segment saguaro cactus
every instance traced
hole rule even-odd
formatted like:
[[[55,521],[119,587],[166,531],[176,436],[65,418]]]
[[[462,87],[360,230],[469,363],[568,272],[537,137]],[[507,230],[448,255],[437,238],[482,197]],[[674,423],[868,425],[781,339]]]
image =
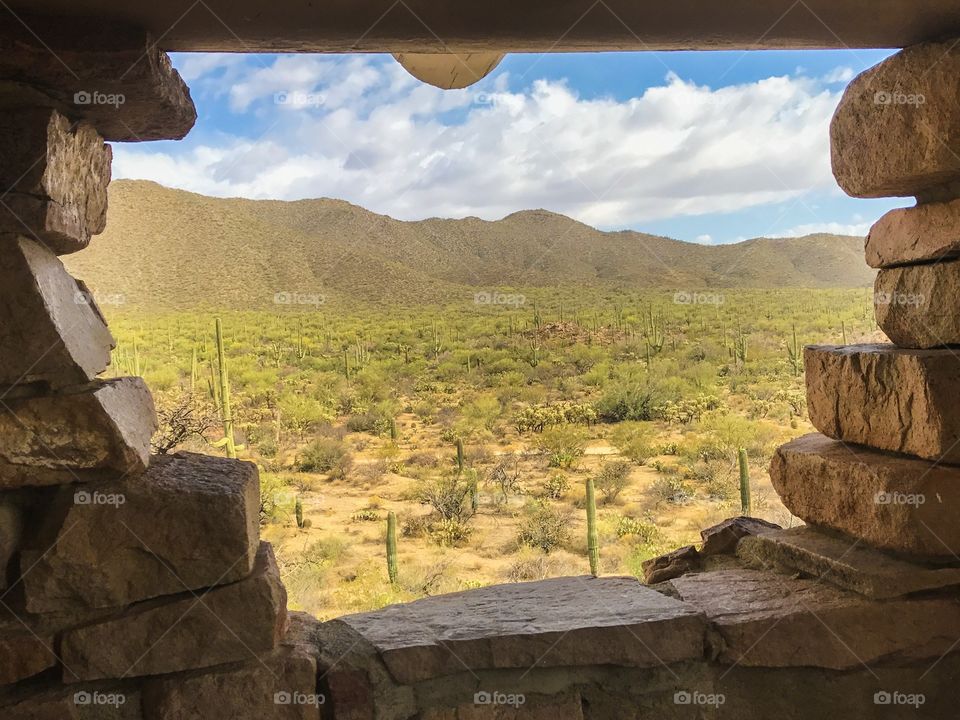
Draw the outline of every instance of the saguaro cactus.
[[[303,529],[304,527],[303,510],[302,501],[298,496],[295,501],[295,513],[296,523],[298,528]]]
[[[599,550],[594,483],[592,478],[586,479],[586,501],[587,523],[587,545],[591,574],[596,578],[599,574]]]
[[[220,318],[215,319],[217,349],[219,368],[219,390],[221,417],[223,425],[224,438],[221,442],[225,448],[229,458],[237,458],[233,429],[233,421],[231,409],[228,374],[225,356],[222,329],[222,322]]]
[[[456,463],[458,472],[462,472],[464,468],[465,460],[464,446],[462,439],[458,438],[456,441]]]
[[[741,447],[738,452],[739,475],[741,502],[741,510],[743,515],[750,515],[752,512],[752,504],[750,482],[748,459],[746,449]]]
[[[397,524],[395,512],[388,512],[387,523],[387,535],[386,540],[387,562],[388,576],[391,584],[396,584],[398,580],[397,541]]]
[[[794,376],[799,376],[802,368],[802,361],[801,350],[797,339],[796,326],[794,323],[792,333],[792,343],[788,343],[787,348],[788,358],[793,370]]]

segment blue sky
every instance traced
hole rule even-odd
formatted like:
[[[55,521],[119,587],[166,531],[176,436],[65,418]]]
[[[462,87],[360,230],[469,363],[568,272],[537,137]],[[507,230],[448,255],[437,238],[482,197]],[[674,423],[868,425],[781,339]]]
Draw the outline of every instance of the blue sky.
[[[885,51],[780,51],[508,55],[492,74],[467,90],[443,91],[417,82],[387,55],[174,55],[174,62],[189,84],[199,112],[198,124],[184,141],[115,147],[115,177],[145,178],[209,195],[288,199],[335,196],[400,219],[477,216],[493,220],[518,210],[541,207],[566,214],[602,229],[634,229],[696,242],[725,243],[758,236],[785,236],[823,231],[862,234],[887,209],[912,204],[911,199],[859,200],[844,196],[829,170],[828,122],[847,81],[889,54]]]

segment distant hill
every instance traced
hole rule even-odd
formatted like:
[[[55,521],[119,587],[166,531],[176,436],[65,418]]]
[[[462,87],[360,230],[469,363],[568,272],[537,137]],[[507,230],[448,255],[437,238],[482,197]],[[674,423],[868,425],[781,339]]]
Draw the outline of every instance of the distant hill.
[[[99,293],[120,294],[138,305],[166,308],[216,307],[257,308],[271,305],[277,292],[320,293],[349,302],[431,302],[462,295],[467,288],[578,286],[701,290],[710,288],[859,287],[871,284],[875,273],[864,264],[862,238],[822,234],[790,239],[756,239],[725,246],[704,246],[632,231],[602,232],[567,217],[543,210],[522,211],[493,222],[471,217],[458,220],[430,219],[411,223],[392,219],[340,200],[264,201],[212,198],[143,181],[117,181],[111,184],[107,230],[86,251],[64,258],[69,268]]]

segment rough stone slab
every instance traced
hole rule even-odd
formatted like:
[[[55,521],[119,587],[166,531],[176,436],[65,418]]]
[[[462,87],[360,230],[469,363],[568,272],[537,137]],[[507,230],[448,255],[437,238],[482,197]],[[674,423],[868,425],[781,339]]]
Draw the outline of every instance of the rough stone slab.
[[[895,209],[882,216],[871,228],[866,239],[865,247],[866,261],[871,267],[882,268],[948,259],[960,257],[960,199],[947,202],[919,204],[914,207]]]
[[[644,574],[644,582],[649,585],[656,584],[696,570],[700,567],[700,559],[698,551],[692,544],[657,557],[644,561],[642,567]]]
[[[752,565],[803,573],[874,599],[886,599],[900,597],[913,593],[960,585],[960,567],[934,567],[908,562],[873,549],[852,539],[829,534],[811,527],[798,527],[745,538],[738,545],[738,556]]]
[[[17,111],[0,111],[0,181],[4,194],[0,200],[0,232],[28,235],[58,254],[74,252],[87,247],[91,234],[101,233],[106,225],[107,189],[111,174],[112,150],[88,123],[74,124],[54,109],[31,109]]]
[[[960,405],[957,401],[957,392],[960,387],[960,361],[953,350],[908,350],[889,345],[822,346],[808,346],[805,351],[806,385],[809,418],[816,429],[831,438],[948,463],[960,463]]]
[[[320,710],[326,699],[317,689],[317,657],[319,650],[313,637],[318,621],[303,613],[291,613],[289,629],[280,648],[269,654],[238,664],[203,672],[164,676],[146,681],[143,688],[144,720],[182,720],[188,718],[201,718],[205,720],[236,720],[240,718],[268,718],[272,720],[320,720]]]
[[[54,637],[42,630],[29,627],[14,617],[0,621],[0,685],[7,685],[36,675],[54,666],[57,661],[54,649]]]
[[[20,551],[22,542],[24,525],[24,509],[15,493],[3,493],[0,497],[0,591],[5,590],[9,583],[8,574],[11,569],[11,563]]]
[[[44,525],[21,555],[27,609],[34,614],[86,608],[119,607],[150,598],[235,582],[251,574],[259,543],[259,491],[257,467],[252,463],[189,453],[154,457],[147,472],[139,477],[60,488],[45,513]]]
[[[114,682],[80,686],[49,685],[21,693],[10,703],[0,708],[0,715],[5,720],[145,720],[141,710],[142,701],[140,692],[137,687],[128,683],[118,683]]]
[[[782,667],[809,666],[839,670],[857,668],[887,656],[936,657],[947,651],[960,635],[960,599],[949,598],[873,601],[815,580],[790,578],[776,573],[747,569],[739,569],[689,575],[671,581],[683,601],[702,610],[719,635],[713,642],[712,650],[721,663],[743,666]]]
[[[183,138],[196,121],[196,111],[188,89],[166,55],[146,33],[133,27],[105,21],[100,18],[73,18],[67,23],[20,14],[17,21],[4,23],[0,33],[0,107],[52,107],[74,120],[86,120],[108,141],[139,141]]]
[[[424,720],[584,720],[582,701],[578,693],[573,692],[541,697],[525,696],[523,704],[512,706],[508,704],[483,704],[482,702],[464,703],[454,708],[427,708],[419,717]]]
[[[109,365],[111,351],[115,344],[101,313],[84,286],[70,276],[58,258],[46,248],[25,237],[5,238],[0,244],[0,315],[5,319],[0,325],[0,386],[35,383],[43,383],[55,388],[86,383],[92,380]]]
[[[960,468],[929,462],[834,441],[819,434],[809,434],[782,446],[774,454],[770,469],[771,480],[784,505],[795,515],[810,524],[829,528],[862,540],[865,544],[913,557],[952,562],[960,552]]]
[[[957,298],[960,291],[960,261],[954,260],[931,264],[913,265],[879,270],[875,283],[874,304],[877,323],[894,344],[904,348],[933,348],[960,343],[960,315],[957,304]]]
[[[919,195],[960,180],[960,106],[956,101],[960,85],[960,48],[949,42],[926,43],[907,48],[857,76],[848,86],[833,117],[830,130],[833,173],[842,189],[851,196],[864,198]]]
[[[702,657],[704,625],[702,615],[689,606],[665,596],[631,578],[568,577],[535,582],[501,585],[417,601],[369,613],[347,616],[334,622],[347,624],[377,649],[393,677],[401,683],[411,683],[448,674],[478,669],[548,667],[595,664],[640,667],[656,666]]]
[[[113,619],[65,632],[61,645],[65,682],[162,674],[244,661],[275,649],[287,628],[286,595],[272,549],[268,543],[261,543],[255,567],[250,576],[241,581],[211,589],[204,593],[187,593],[139,604]]]
[[[723,521],[711,527],[701,531],[702,544],[700,550],[701,556],[711,556],[729,554],[734,554],[740,540],[744,537],[763,534],[775,530],[779,530],[780,526],[761,519],[747,516],[738,516]]]
[[[54,394],[5,400],[0,410],[0,488],[40,484],[61,484],[83,478],[77,472],[103,471],[123,475],[137,475],[149,464],[150,440],[157,427],[154,405],[148,388],[141,378],[128,377],[100,381]]]

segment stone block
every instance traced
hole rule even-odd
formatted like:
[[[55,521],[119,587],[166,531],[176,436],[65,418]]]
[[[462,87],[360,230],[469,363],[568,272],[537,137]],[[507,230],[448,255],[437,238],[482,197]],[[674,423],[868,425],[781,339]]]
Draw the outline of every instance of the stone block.
[[[960,291],[960,261],[954,260],[929,264],[913,265],[882,269],[878,274],[875,282],[874,305],[877,323],[894,344],[900,347],[924,349],[960,344],[960,314],[956,300]]]
[[[723,521],[711,527],[701,531],[702,544],[700,550],[701,556],[711,556],[735,553],[739,541],[745,537],[764,534],[773,530],[779,530],[780,526],[761,519],[745,516],[738,516]]]
[[[866,262],[872,267],[881,268],[960,258],[960,199],[946,202],[921,204],[911,207],[892,210],[881,217],[870,229],[865,245]]]

